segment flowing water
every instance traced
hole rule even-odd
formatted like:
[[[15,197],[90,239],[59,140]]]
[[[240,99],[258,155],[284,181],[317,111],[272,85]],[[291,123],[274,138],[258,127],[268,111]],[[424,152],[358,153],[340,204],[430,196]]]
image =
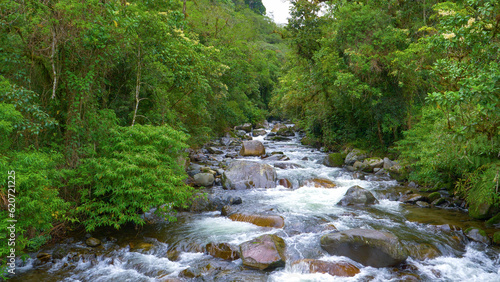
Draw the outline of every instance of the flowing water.
[[[470,226],[485,227],[482,222],[471,220],[462,210],[423,208],[404,204],[387,195],[397,194],[399,184],[391,178],[368,175],[365,180],[354,179],[352,173],[340,168],[330,168],[322,164],[325,154],[300,144],[297,136],[290,141],[278,142],[267,141],[262,137],[256,137],[265,144],[267,152],[280,151],[290,158],[288,162],[298,164],[297,168],[277,169],[278,178],[287,178],[293,183],[294,189],[287,189],[281,186],[273,189],[256,189],[240,191],[228,191],[215,186],[210,193],[243,198],[243,202],[237,209],[251,214],[269,211],[285,217],[285,227],[281,229],[259,227],[249,223],[231,221],[218,212],[194,213],[181,213],[176,223],[155,223],[138,230],[130,228],[111,233],[93,235],[103,241],[102,247],[94,248],[86,247],[84,238],[72,239],[44,251],[52,254],[55,259],[45,264],[38,264],[36,259],[29,259],[17,268],[18,274],[10,281],[178,281],[191,280],[179,274],[191,268],[195,281],[432,281],[500,281],[500,248],[466,240],[461,230],[453,231],[439,226],[443,224],[465,228]],[[429,259],[410,256],[404,265],[394,268],[380,268],[366,267],[345,257],[329,255],[320,248],[320,236],[331,232],[332,226],[341,231],[356,228],[376,229],[394,233],[407,246],[426,244],[438,251],[439,255]],[[287,263],[285,267],[266,272],[243,267],[240,259],[231,262],[218,259],[204,253],[201,246],[211,242],[226,243],[235,246],[264,234],[272,234],[282,237],[286,243]],[[360,273],[353,277],[334,277],[327,274],[309,273],[302,265],[292,265],[294,261],[305,258],[318,259],[335,262],[340,261],[352,263],[360,269]],[[358,185],[371,191],[381,202],[368,208],[352,208],[335,206],[350,186]],[[312,178],[326,178],[336,183],[338,187],[331,189],[307,187],[300,187],[301,181]],[[240,158],[273,165],[273,161],[252,157]]]

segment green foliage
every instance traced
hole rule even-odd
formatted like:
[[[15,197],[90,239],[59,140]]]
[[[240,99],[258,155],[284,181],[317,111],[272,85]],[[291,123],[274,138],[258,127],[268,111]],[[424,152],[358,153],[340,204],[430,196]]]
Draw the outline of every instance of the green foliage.
[[[54,226],[66,222],[74,221],[74,218],[68,217],[68,212],[70,205],[61,198],[58,190],[55,186],[60,175],[57,166],[61,164],[62,155],[52,152],[48,153],[33,151],[14,152],[10,158],[4,157],[0,160],[0,170],[5,173],[3,177],[6,181],[6,171],[15,171],[15,194],[13,190],[8,191],[7,181],[3,182],[1,187],[0,194],[3,200],[7,201],[7,196],[9,192],[15,195],[15,209],[14,214],[17,221],[16,226],[16,251],[19,252],[26,248],[30,250],[35,250],[50,240]],[[2,209],[0,212],[2,216],[2,225],[7,224],[5,220],[9,219],[7,210]],[[4,258],[7,251],[4,244],[0,250],[2,259]],[[5,238],[7,229],[2,227],[0,237]],[[3,203],[7,208],[7,203]]]
[[[108,139],[104,141],[98,156],[83,160],[78,169],[79,178],[82,184],[89,188],[80,190],[82,196],[81,203],[75,211],[83,216],[83,223],[87,231],[91,231],[98,227],[105,226],[111,226],[118,229],[122,225],[131,222],[141,226],[146,221],[140,215],[154,208],[158,208],[157,213],[161,213],[171,220],[174,218],[172,213],[175,208],[186,206],[191,195],[191,189],[182,182],[186,176],[183,168],[176,162],[186,147],[185,143],[187,136],[167,126],[156,127],[150,126],[136,125],[132,127],[118,127],[110,129]]]
[[[156,207],[172,220],[176,208],[186,205],[191,192],[183,182],[186,176],[177,161],[188,144],[197,146],[239,123],[260,121],[267,115],[268,105],[284,60],[285,46],[276,25],[264,16],[265,9],[260,0],[186,1],[86,1],[68,0],[42,1],[28,0],[24,1],[0,1],[0,163],[3,171],[15,169],[18,178],[20,227],[18,252],[25,248],[35,249],[65,230],[69,224],[80,222],[88,231],[103,226],[119,227],[128,222],[144,224],[140,214]],[[1,195],[4,200],[5,190],[3,185]],[[1,246],[2,259],[6,250]]]

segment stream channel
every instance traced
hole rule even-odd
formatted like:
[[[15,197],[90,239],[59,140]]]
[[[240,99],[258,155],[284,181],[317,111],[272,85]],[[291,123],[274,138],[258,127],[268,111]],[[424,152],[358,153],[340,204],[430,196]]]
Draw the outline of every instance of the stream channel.
[[[33,253],[31,259],[18,264],[16,276],[10,281],[242,281],[483,281],[500,281],[500,247],[469,240],[464,234],[465,229],[472,226],[485,229],[484,222],[473,220],[463,211],[456,208],[423,208],[398,201],[399,196],[409,189],[386,176],[367,174],[363,180],[357,179],[347,169],[327,167],[322,164],[326,154],[310,147],[301,145],[297,134],[286,141],[271,141],[262,136],[252,138],[263,142],[267,152],[281,151],[291,160],[285,161],[298,165],[285,169],[276,168],[278,178],[288,178],[293,185],[292,189],[279,186],[269,189],[224,190],[220,184],[208,190],[212,194],[222,197],[242,198],[242,203],[236,208],[249,214],[271,212],[284,218],[286,225],[282,228],[259,227],[250,223],[234,221],[222,215],[220,211],[179,213],[177,223],[158,222],[144,226],[138,230],[127,228],[114,232],[92,233],[103,242],[99,247],[88,247],[83,236],[70,238],[53,246],[46,247],[41,252],[51,254],[51,260],[42,264]],[[390,232],[398,237],[403,246],[413,250],[405,262],[395,267],[378,268],[365,266],[346,257],[330,255],[320,247],[320,240],[323,235],[333,232],[349,230],[355,228],[372,229]],[[284,239],[286,246],[286,265],[272,270],[264,271],[243,266],[241,259],[230,261],[208,255],[203,249],[207,243],[226,243],[237,249],[239,245],[264,234],[274,234]],[[302,263],[293,263],[303,259],[316,259],[332,263],[347,262],[359,269],[359,273],[352,277],[332,276],[325,273],[310,273],[310,269]],[[357,185],[371,191],[380,203],[366,207],[344,207],[336,205],[350,187]],[[302,181],[314,178],[322,178],[332,180],[337,186],[333,188],[318,188],[308,185],[301,187]],[[210,155],[213,161],[228,162],[224,155],[228,152],[239,152],[239,147],[221,146],[224,154]],[[237,156],[234,160],[245,160],[271,164],[283,161]]]

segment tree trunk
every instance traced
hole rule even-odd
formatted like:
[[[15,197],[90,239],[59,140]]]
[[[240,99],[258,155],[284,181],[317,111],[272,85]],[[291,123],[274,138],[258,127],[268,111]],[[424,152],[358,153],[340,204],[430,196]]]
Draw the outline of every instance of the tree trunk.
[[[135,102],[135,107],[132,124],[131,126],[134,126],[136,120],[138,108],[140,100],[139,98],[140,90],[141,69],[141,57],[140,48],[139,46],[138,55],[138,63],[137,70],[136,85],[135,98],[136,104]]]

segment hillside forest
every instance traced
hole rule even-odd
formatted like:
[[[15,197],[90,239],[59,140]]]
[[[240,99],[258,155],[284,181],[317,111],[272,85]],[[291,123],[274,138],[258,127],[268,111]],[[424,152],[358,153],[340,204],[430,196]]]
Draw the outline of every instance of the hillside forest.
[[[199,148],[215,137],[224,135],[237,125],[248,122],[254,124],[270,118],[293,121],[305,134],[302,143],[339,153],[348,148],[361,148],[375,155],[389,154],[399,160],[405,172],[401,181],[412,181],[430,189],[446,189],[467,202],[471,216],[487,220],[500,206],[500,4],[495,0],[464,0],[450,1],[428,0],[332,0],[293,0],[288,25],[278,25],[265,15],[266,9],[260,0],[41,0],[10,1],[0,0],[0,166],[1,178],[0,240],[6,239],[9,215],[7,175],[15,174],[15,216],[22,219],[17,224],[17,251],[34,251],[49,242],[63,238],[68,231],[81,229],[89,232],[102,227],[120,228],[127,224],[144,225],[142,214],[158,206],[158,213],[173,221],[176,211],[189,205],[194,188],[186,184],[185,160],[190,148]],[[1,244],[0,261],[4,262],[9,246]]]

